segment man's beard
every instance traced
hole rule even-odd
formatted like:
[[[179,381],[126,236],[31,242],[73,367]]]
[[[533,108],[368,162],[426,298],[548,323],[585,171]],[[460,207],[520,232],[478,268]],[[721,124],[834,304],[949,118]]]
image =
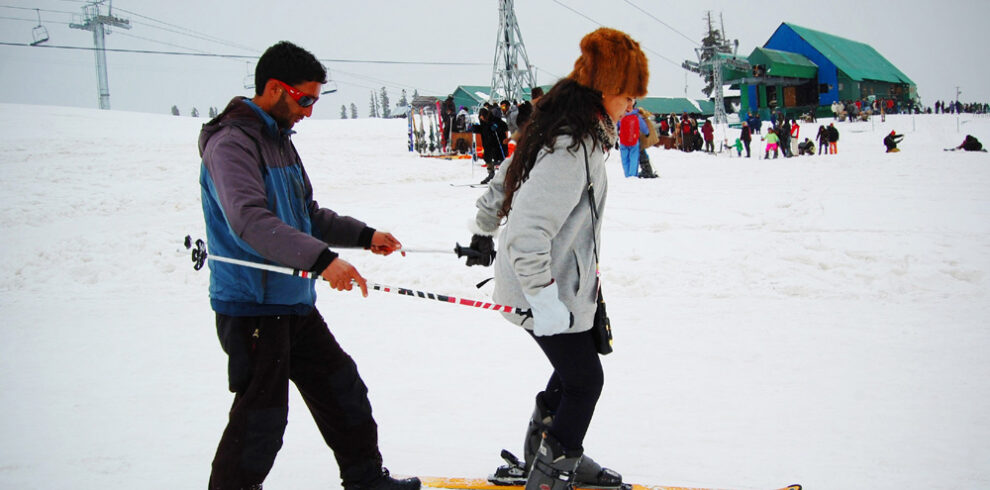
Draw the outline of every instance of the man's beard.
[[[276,122],[279,127],[283,129],[291,129],[294,124],[291,111],[285,95],[283,94],[274,104],[271,109],[270,114]]]

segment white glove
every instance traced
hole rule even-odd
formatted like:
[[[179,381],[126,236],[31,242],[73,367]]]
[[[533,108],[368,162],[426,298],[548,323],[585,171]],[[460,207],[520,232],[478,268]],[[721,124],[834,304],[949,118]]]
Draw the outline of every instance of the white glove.
[[[532,309],[534,326],[533,331],[536,336],[549,336],[559,334],[568,330],[571,325],[571,315],[568,309],[560,300],[558,296],[558,288],[556,282],[552,282],[534,295],[524,294]]]

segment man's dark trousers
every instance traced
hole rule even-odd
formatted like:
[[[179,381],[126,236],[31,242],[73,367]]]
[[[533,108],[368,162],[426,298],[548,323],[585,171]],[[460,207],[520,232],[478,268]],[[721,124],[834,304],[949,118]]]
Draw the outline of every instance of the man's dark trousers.
[[[228,357],[229,388],[235,395],[227,424],[213,462],[209,490],[242,489],[261,483],[272,468],[287,422],[289,380],[294,383],[308,407],[324,439],[336,458],[344,485],[365,482],[380,473],[382,461],[378,448],[377,429],[365,386],[352,359],[337,343],[319,312],[314,308],[311,313],[301,316],[294,315],[251,317],[216,315],[219,340]]]

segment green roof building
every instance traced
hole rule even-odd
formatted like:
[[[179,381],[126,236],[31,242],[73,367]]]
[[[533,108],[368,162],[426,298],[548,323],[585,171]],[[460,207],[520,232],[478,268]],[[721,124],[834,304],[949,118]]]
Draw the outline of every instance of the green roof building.
[[[916,84],[870,45],[789,23],[782,23],[762,48],[756,48],[748,57],[754,73],[728,81],[739,86],[741,91],[741,112],[758,110],[766,116],[770,110],[782,111],[790,115],[813,110],[826,113],[831,103],[867,99],[871,96],[894,99],[902,103],[910,103],[917,100]]]

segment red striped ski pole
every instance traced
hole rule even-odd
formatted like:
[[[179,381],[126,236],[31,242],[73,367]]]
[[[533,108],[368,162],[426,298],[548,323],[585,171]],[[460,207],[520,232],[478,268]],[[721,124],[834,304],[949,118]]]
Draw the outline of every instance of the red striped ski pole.
[[[368,288],[378,291],[425,299],[501,312],[517,314],[527,316],[531,314],[529,309],[510,306],[441,294],[385,285],[369,281],[365,281]],[[191,237],[187,236],[185,240],[185,247],[190,250],[194,269],[199,271],[207,260],[222,262],[314,280],[319,280],[323,278],[314,272],[287,267],[241,260],[208,254],[205,247],[205,242],[201,239],[196,240],[194,249]]]

